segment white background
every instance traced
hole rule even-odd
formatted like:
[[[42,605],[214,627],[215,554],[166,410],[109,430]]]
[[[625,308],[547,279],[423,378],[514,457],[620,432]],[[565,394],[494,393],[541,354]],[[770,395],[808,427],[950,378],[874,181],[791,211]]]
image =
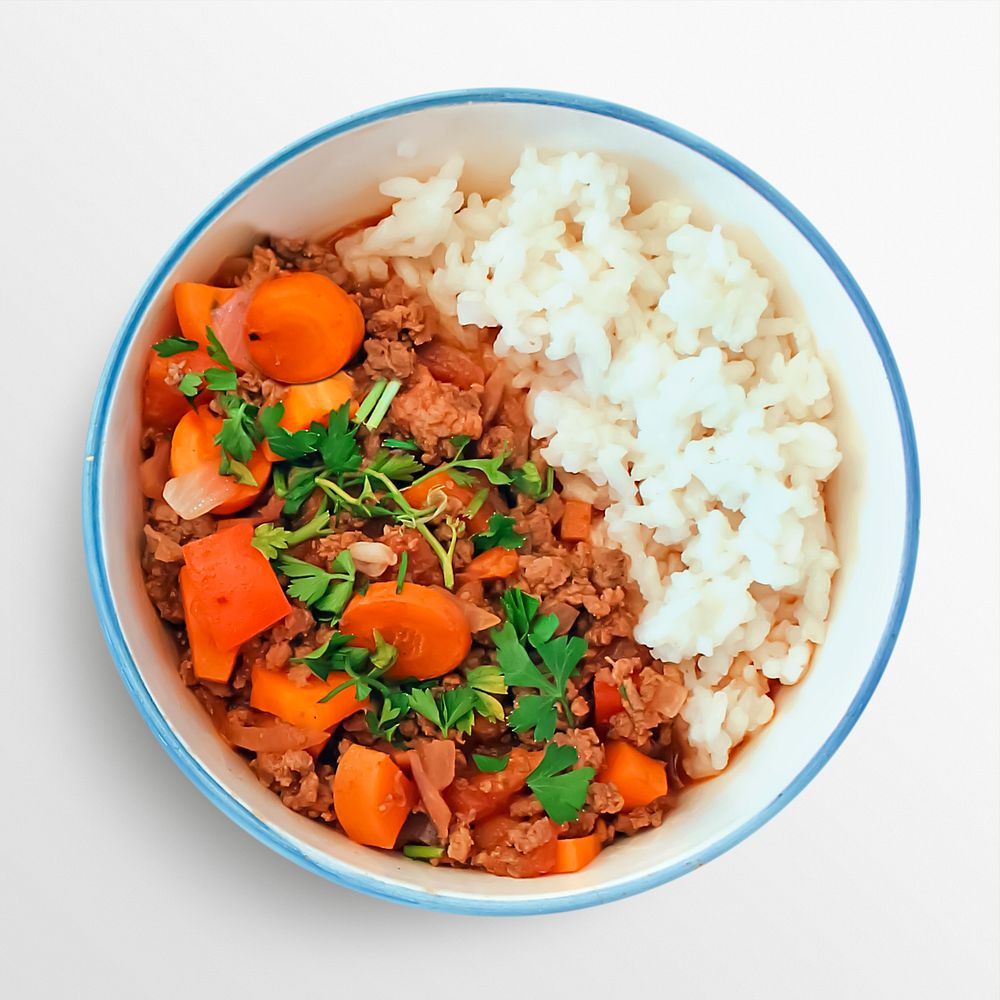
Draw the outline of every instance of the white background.
[[[0,992],[9,997],[247,997],[285,995],[422,998],[605,995],[688,998],[993,997],[997,995],[998,5],[434,3],[314,5],[0,4],[0,208],[2,212],[2,456],[3,678],[0,684],[3,801],[0,825]],[[845,259],[881,317],[911,396],[921,454],[925,507],[919,568],[908,618],[888,671],[859,725],[825,770],[783,813],[731,853],[671,885],[600,909],[529,919],[477,919],[411,911],[351,894],[294,867],[243,834],[200,796],[156,745],[122,689],[98,630],[85,582],[79,528],[79,479],[88,410],[105,354],[132,298],[169,243],[232,180],[280,146],[337,117],[386,100],[435,89],[506,84],[573,90],[631,104],[697,132],[755,168],[802,209]]]

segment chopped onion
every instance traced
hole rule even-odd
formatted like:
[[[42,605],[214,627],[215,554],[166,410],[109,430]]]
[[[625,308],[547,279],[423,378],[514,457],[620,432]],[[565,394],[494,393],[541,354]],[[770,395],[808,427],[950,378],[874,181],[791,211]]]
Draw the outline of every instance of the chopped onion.
[[[242,287],[225,303],[217,307],[211,314],[212,329],[235,366],[242,371],[256,371],[249,352],[249,345],[245,335],[245,319],[253,292],[250,288]]]
[[[498,411],[505,392],[510,382],[510,374],[505,365],[499,364],[486,380],[482,400],[481,413],[484,427],[490,425]]]
[[[348,548],[357,570],[373,578],[379,577],[390,567],[396,565],[398,557],[394,550],[384,543],[368,541],[359,541],[351,544]]]
[[[233,497],[237,493],[238,486],[234,479],[219,474],[217,464],[214,460],[203,463],[190,472],[169,480],[163,488],[163,497],[167,504],[181,517],[186,520],[192,520],[209,512]]]
[[[465,616],[470,629],[474,633],[480,632],[500,624],[501,620],[497,615],[468,601],[459,600],[458,602]]]
[[[329,736],[326,731],[303,729],[276,719],[272,725],[262,726],[250,726],[242,724],[234,712],[229,712],[222,733],[231,744],[254,752],[281,753],[297,750],[304,750],[325,741]]]

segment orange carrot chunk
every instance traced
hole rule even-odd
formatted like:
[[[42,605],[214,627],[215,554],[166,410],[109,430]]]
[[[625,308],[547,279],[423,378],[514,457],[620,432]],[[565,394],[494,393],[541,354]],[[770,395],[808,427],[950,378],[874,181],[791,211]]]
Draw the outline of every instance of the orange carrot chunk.
[[[665,764],[647,756],[629,744],[621,741],[610,741],[605,748],[605,762],[598,775],[598,781],[614,784],[624,799],[624,811],[645,806],[667,793],[668,787]]]
[[[173,299],[179,325],[184,336],[199,343],[203,348],[207,346],[206,328],[212,325],[211,315],[214,309],[228,301],[237,291],[233,288],[222,288],[191,282],[181,282],[174,286]]]
[[[203,618],[194,596],[195,586],[192,582],[192,570],[186,565],[180,569],[179,578],[186,630],[190,647],[194,673],[199,679],[223,683],[228,682],[235,663],[238,647],[226,649],[219,647],[215,642]]]
[[[594,718],[595,725],[604,726],[608,725],[612,716],[623,711],[624,707],[620,691],[614,685],[595,679],[593,684]]]
[[[495,548],[490,549],[476,557],[465,567],[461,574],[464,579],[471,580],[481,580],[502,579],[510,576],[517,572],[519,564],[517,550]]]
[[[558,840],[556,844],[556,857],[555,866],[551,871],[555,874],[564,874],[580,871],[596,858],[602,849],[601,837],[597,833],[593,833],[588,836]]]
[[[212,365],[210,358],[203,351],[194,350],[165,358],[151,351],[144,381],[142,411],[144,424],[155,431],[169,431],[191,410],[190,402],[175,386],[166,383],[172,369],[183,363],[185,372],[201,372]]]
[[[564,511],[560,523],[560,536],[563,541],[585,541],[589,539],[590,535],[592,515],[592,505],[583,501],[569,499],[564,502]]]
[[[207,462],[220,463],[221,449],[213,440],[222,427],[223,420],[205,405],[189,412],[177,424],[171,443],[171,473],[176,477],[190,472]],[[213,509],[212,513],[219,515],[234,513],[250,505],[262,492],[270,473],[271,465],[262,448],[258,447],[246,465],[258,485],[236,484],[231,499],[225,501]]]
[[[471,649],[471,631],[465,615],[456,599],[443,590],[406,582],[397,594],[397,583],[373,583],[364,595],[357,595],[350,600],[341,621],[341,632],[354,636],[352,645],[374,650],[376,645],[373,632],[378,631],[385,642],[397,647],[397,661],[385,676],[394,679],[410,678],[424,680],[444,675],[459,665]]]
[[[330,412],[340,409],[346,401],[351,400],[353,389],[353,381],[349,375],[342,372],[317,382],[290,386],[282,401],[285,410],[279,425],[291,432],[309,428],[312,422],[318,422],[326,426]]]
[[[287,383],[308,383],[318,381],[339,372],[360,347],[364,332],[364,319],[358,305],[328,277],[311,272],[297,272],[263,282],[253,295],[246,314],[245,330],[250,356],[259,370],[268,377]]]
[[[255,663],[251,671],[250,706],[268,712],[299,728],[314,730],[329,730],[355,712],[370,707],[370,701],[356,699],[354,685],[339,692],[327,701],[322,701],[332,690],[349,679],[347,673],[331,672],[325,682],[316,676],[309,677],[304,686],[297,684],[285,670],[273,670]]]
[[[222,649],[232,649],[268,628],[288,614],[291,607],[274,571],[265,556],[251,544],[254,528],[249,522],[242,522],[186,544],[182,549],[186,565],[189,569],[190,597],[197,603],[200,617],[215,644]]]
[[[341,757],[333,780],[334,808],[338,821],[345,832],[355,843],[387,849],[392,849],[404,823],[416,804],[417,795],[413,784],[386,753],[354,744]]]

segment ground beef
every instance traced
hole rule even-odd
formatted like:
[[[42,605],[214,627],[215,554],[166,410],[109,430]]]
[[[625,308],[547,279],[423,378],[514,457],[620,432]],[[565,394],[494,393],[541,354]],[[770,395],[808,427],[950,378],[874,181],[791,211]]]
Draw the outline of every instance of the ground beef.
[[[593,728],[584,728],[556,734],[554,740],[557,744],[571,746],[577,751],[578,757],[577,767],[589,766],[599,771],[604,762],[604,749],[600,739]]]
[[[390,409],[390,419],[399,432],[399,436],[412,438],[420,446],[429,462],[436,457],[447,457],[454,452],[447,440],[456,435],[465,435],[476,439],[482,434],[482,423],[480,415],[480,394],[475,390],[462,390],[450,384],[436,381],[425,366],[417,364],[413,377],[405,389],[396,396]]]
[[[618,815],[613,819],[613,829],[618,833],[622,833],[630,836],[645,828],[660,826],[668,809],[667,800],[663,798],[655,801],[647,806],[636,808]]]
[[[363,344],[366,355],[364,370],[373,380],[378,378],[406,380],[412,375],[415,367],[416,360],[411,344],[402,341],[368,340]]]
[[[627,740],[640,748],[648,745],[661,725],[676,717],[687,698],[687,690],[676,667],[647,667],[639,669],[640,662],[636,657],[617,662],[632,668],[616,680],[615,673],[623,673],[616,663],[615,670],[603,669],[597,673],[598,678],[624,687],[627,697],[623,699],[623,711],[613,716],[610,721],[609,737]]]
[[[305,750],[296,750],[283,753],[258,753],[250,765],[261,783],[279,795],[283,804],[297,812],[329,822],[334,821],[332,780],[333,768],[322,764],[317,772],[314,758]]]

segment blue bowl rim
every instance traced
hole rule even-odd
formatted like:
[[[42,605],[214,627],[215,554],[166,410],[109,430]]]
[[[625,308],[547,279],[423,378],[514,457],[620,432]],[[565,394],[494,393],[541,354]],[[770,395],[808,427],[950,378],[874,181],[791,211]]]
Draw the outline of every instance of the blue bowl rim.
[[[882,676],[901,627],[913,582],[919,533],[920,491],[916,442],[909,406],[895,359],[872,308],[845,264],[805,216],[771,185],[738,160],[693,133],[657,117],[609,101],[568,93],[520,88],[478,88],[428,94],[387,103],[338,120],[294,142],[253,168],[223,193],[188,228],[163,257],[135,299],[117,335],[102,373],[89,422],[83,477],[83,530],[88,576],[102,632],[124,684],[146,724],[180,769],[223,813],[258,840],[295,863],[334,882],[372,896],[419,907],[475,915],[529,915],[572,910],[624,898],[665,883],[716,858],[760,827],[791,801],[823,767],[854,726]],[[235,800],[181,743],[157,707],[132,658],[113,605],[100,531],[101,471],[110,402],[138,324],[168,273],[212,222],[255,183],[290,160],[333,137],[382,120],[425,109],[472,103],[534,104],[575,110],[620,120],[679,142],[729,171],[767,200],[805,237],[835,275],[862,318],[880,358],[891,389],[900,429],[906,479],[906,521],[903,553],[890,615],[860,688],[833,732],[789,785],[751,819],[692,858],[608,887],[513,900],[490,896],[434,894],[387,883],[328,857],[322,865]]]

